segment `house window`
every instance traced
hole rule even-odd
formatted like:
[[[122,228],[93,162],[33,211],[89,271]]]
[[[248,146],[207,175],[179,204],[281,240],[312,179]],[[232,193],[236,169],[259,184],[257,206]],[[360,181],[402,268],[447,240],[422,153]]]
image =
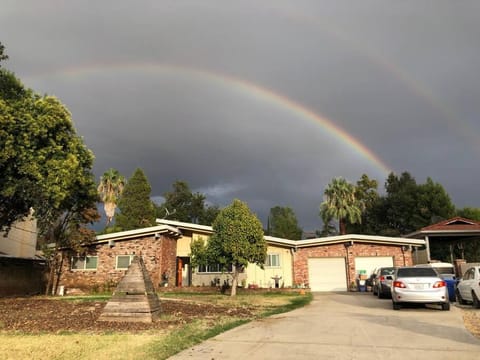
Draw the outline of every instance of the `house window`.
[[[212,264],[208,265],[199,265],[198,268],[198,273],[221,273],[222,271],[222,265],[220,264]],[[229,265],[225,270],[225,272],[232,272],[232,265]]]
[[[280,267],[280,258],[279,254],[267,254],[266,263],[265,265],[268,267]]]
[[[95,270],[97,269],[98,261],[98,256],[84,256],[82,257],[73,257],[72,260],[71,269],[74,270]]]
[[[116,258],[116,269],[128,269],[129,266],[135,255],[118,255]]]

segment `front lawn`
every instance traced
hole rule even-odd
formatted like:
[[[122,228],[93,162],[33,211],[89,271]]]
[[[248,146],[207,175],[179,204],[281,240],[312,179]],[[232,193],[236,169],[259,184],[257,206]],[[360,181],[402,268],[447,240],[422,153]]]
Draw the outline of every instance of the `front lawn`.
[[[310,293],[302,295],[297,292],[272,291],[268,292],[244,292],[233,298],[216,292],[177,292],[160,293],[162,312],[159,320],[151,324],[98,322],[98,318],[109,297],[105,296],[8,298],[0,299],[0,352],[4,359],[97,359],[101,358],[116,359],[164,359],[184,349],[229,329],[252,320],[278,313],[289,311],[307,304],[313,299]]]

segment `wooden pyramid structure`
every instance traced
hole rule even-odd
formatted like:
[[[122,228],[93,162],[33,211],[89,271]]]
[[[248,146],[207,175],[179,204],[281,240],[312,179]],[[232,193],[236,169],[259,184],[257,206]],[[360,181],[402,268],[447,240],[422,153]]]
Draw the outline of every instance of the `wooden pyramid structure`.
[[[100,321],[135,322],[152,322],[157,318],[160,313],[160,302],[156,293],[152,282],[141,257],[135,256],[130,265],[126,273],[119,283],[110,300],[106,305],[99,318]]]

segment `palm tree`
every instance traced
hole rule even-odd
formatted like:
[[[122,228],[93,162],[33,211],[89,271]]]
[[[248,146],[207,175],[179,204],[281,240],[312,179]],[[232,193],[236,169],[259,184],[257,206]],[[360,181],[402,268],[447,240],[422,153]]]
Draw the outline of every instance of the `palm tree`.
[[[346,220],[353,224],[356,223],[361,223],[361,216],[362,214],[361,205],[355,196],[355,186],[344,179],[340,177],[341,178],[334,178],[324,191],[326,199],[320,206],[320,215],[322,219],[338,219],[339,223],[339,230],[341,235],[346,234]]]
[[[125,177],[120,174],[116,169],[111,168],[103,174],[100,179],[100,182],[97,189],[100,195],[101,202],[103,202],[104,206],[105,213],[107,217],[107,221],[106,226],[107,226],[111,223],[114,216],[117,205],[117,202],[119,197],[123,191],[126,181]]]

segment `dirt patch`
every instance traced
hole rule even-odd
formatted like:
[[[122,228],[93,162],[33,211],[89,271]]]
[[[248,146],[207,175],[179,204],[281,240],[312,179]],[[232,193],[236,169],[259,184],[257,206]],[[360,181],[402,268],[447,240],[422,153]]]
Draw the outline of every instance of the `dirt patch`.
[[[471,309],[462,309],[463,314],[463,318],[466,329],[476,337],[480,339],[480,312],[479,310]]]
[[[161,318],[153,323],[126,323],[97,321],[106,302],[102,301],[70,301],[40,298],[9,298],[0,300],[0,331],[19,331],[27,333],[53,333],[86,331],[98,333],[112,331],[129,332],[156,329],[171,329],[180,325],[192,322],[199,318],[213,323],[222,317],[249,318],[254,316],[255,309],[247,306],[225,306],[197,303],[180,300],[161,300]]]

